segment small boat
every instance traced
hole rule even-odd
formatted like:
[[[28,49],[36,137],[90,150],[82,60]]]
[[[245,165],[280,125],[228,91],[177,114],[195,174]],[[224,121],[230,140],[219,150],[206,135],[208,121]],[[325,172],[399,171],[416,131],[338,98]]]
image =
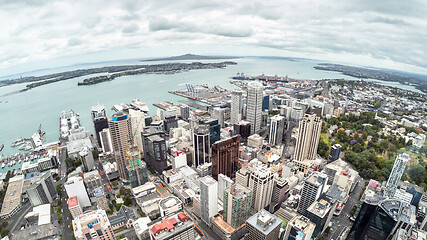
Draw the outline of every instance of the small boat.
[[[1,144],[0,147],[0,151],[2,151],[4,147],[4,144]]]
[[[4,168],[5,167],[5,163],[2,163],[1,168]]]

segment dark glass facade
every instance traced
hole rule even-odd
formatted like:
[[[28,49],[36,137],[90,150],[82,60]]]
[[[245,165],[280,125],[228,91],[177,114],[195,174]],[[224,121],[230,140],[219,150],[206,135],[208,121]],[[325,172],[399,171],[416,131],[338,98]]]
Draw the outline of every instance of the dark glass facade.
[[[212,177],[218,181],[218,174],[223,174],[231,178],[235,178],[235,174],[238,169],[239,150],[240,144],[240,135],[238,135],[215,143],[212,147]]]

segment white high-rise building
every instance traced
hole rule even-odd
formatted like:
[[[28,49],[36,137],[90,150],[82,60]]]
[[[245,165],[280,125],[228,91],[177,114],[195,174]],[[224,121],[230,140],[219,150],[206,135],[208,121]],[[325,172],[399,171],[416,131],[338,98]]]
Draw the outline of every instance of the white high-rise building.
[[[270,169],[264,164],[257,166],[256,170],[252,173],[249,179],[249,189],[252,190],[253,194],[251,207],[256,211],[258,211],[264,208],[270,204],[273,191],[274,184],[273,180],[274,176]]]
[[[84,207],[91,206],[90,200],[87,192],[85,187],[83,178],[78,176],[74,176],[76,177],[70,177],[64,185],[66,191],[69,198],[76,196],[80,206],[83,208]]]
[[[322,122],[321,118],[314,114],[310,115],[306,114],[303,119],[299,122],[299,130],[293,158],[293,162],[298,166],[299,170],[305,174],[307,174],[308,168],[310,167],[310,163],[316,159],[318,145],[320,137]]]
[[[223,174],[218,174],[218,197],[220,202],[223,203],[224,199],[224,190],[234,184],[234,182],[227,176]]]
[[[385,196],[390,197],[394,197],[394,196],[396,192],[397,186],[405,170],[406,165],[409,159],[409,155],[405,153],[398,155],[394,163],[393,167],[386,185]]]
[[[222,129],[225,125],[224,124],[225,115],[224,117],[225,113],[225,109],[223,108],[215,107],[217,108],[214,108],[212,117],[215,119],[217,119],[219,124],[220,124],[220,125]]]
[[[129,109],[129,118],[130,116],[132,134],[133,144],[137,147],[140,152],[143,152],[142,133],[144,129],[145,125],[145,114],[144,112],[131,109]]]
[[[279,145],[282,143],[284,127],[285,118],[284,117],[279,115],[274,115],[276,116],[271,117],[270,122],[269,140],[269,144],[275,145]]]
[[[113,152],[113,148],[111,138],[110,132],[109,128],[104,128],[99,134],[101,145],[102,149],[104,153],[109,153]]]
[[[251,124],[251,134],[255,133],[261,128],[262,114],[263,89],[263,87],[261,83],[257,82],[250,82],[248,83],[247,92],[247,110],[246,115],[247,113],[247,119]]]
[[[243,91],[239,90],[233,90],[231,94],[231,123],[237,123],[241,121],[242,119],[242,99]]]
[[[200,198],[201,214],[201,218],[205,223],[209,225],[210,221],[211,218],[215,216],[218,212],[218,185],[217,181],[210,176],[207,176],[200,179],[200,191],[201,193]]]

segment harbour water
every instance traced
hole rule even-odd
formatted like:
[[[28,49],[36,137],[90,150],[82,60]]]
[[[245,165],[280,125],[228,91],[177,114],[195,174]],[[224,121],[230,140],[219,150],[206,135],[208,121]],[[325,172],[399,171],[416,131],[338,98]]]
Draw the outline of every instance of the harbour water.
[[[36,131],[41,123],[47,142],[57,141],[59,136],[59,119],[61,111],[71,109],[80,114],[80,122],[88,131],[93,132],[93,127],[90,117],[90,108],[99,103],[105,105],[109,117],[113,112],[110,107],[115,104],[127,103],[135,97],[149,105],[151,115],[156,114],[156,108],[153,103],[164,101],[170,101],[177,104],[181,101],[188,101],[187,99],[168,93],[169,90],[176,90],[186,88],[185,84],[202,84],[206,83],[210,86],[220,85],[225,88],[235,88],[235,86],[229,83],[230,77],[239,72],[248,75],[256,75],[260,74],[286,76],[298,79],[328,79],[341,78],[354,80],[356,79],[337,72],[314,70],[313,66],[317,65],[320,61],[301,59],[295,60],[271,58],[263,58],[252,57],[246,58],[233,59],[238,65],[230,65],[223,69],[211,69],[197,70],[173,74],[146,74],[121,77],[111,81],[89,86],[77,86],[78,82],[91,76],[85,76],[46,85],[22,92],[6,95],[24,88],[25,84],[12,85],[0,88],[0,143],[5,145],[3,150],[0,154],[6,156],[20,151],[16,148],[9,147],[13,141],[21,137],[28,138]],[[112,62],[103,65],[141,64],[155,64],[156,62],[143,63],[136,60]],[[412,86],[392,83],[393,86],[411,90],[417,90]],[[73,67],[76,69],[80,69],[100,66],[97,64],[88,64]],[[42,70],[44,74],[64,71],[61,69]],[[6,166],[0,172],[10,170]],[[14,169],[19,168],[20,164],[15,164]],[[39,75],[36,71],[30,75]],[[211,60],[216,63],[222,60]]]

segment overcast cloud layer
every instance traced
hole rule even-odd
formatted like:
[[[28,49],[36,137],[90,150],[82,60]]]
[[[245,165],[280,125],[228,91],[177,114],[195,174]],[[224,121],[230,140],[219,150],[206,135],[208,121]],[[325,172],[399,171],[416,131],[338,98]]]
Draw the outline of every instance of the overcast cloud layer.
[[[38,0],[0,0],[0,71],[26,64],[30,64],[49,59],[62,58],[68,56],[83,56],[94,54],[94,60],[133,57],[167,56],[189,52],[203,54],[270,55],[314,58],[332,61],[427,72],[427,1],[405,0],[363,0],[351,1],[314,0],[262,1],[188,0],[184,1],[168,0],[150,0],[146,1],[134,0],[107,1],[97,0],[86,1],[80,0],[64,1]],[[107,58],[104,53],[111,53]],[[146,49],[157,49],[152,52]]]

